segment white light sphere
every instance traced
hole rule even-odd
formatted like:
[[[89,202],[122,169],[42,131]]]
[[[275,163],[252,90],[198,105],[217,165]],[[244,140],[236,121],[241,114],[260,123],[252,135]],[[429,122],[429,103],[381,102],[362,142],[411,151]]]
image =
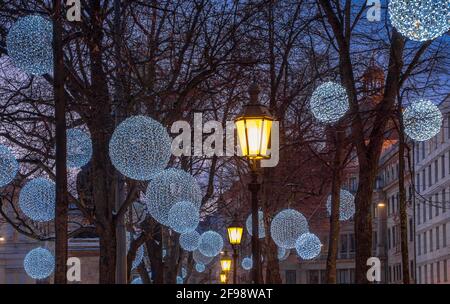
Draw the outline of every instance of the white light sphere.
[[[70,129],[66,131],[67,137],[67,166],[70,168],[80,168],[86,165],[91,159],[93,150],[92,149],[92,144],[91,137],[85,132],[79,129]]]
[[[186,233],[180,235],[179,241],[180,243],[180,247],[187,251],[191,252],[197,250],[199,245],[200,235],[197,231],[194,231]]]
[[[388,9],[391,23],[400,34],[414,41],[425,41],[432,40],[446,33],[450,28],[450,4],[449,0],[390,0],[389,2]]]
[[[139,277],[140,278],[136,278],[130,282],[132,283],[130,284],[143,284],[143,282],[141,278]]]
[[[271,236],[274,241],[278,246],[286,249],[290,249],[295,247],[295,243],[298,238],[304,233],[308,232],[308,224],[306,218],[299,212],[295,210],[291,209],[286,209],[279,212],[273,219],[271,223]]]
[[[53,72],[53,29],[52,22],[38,15],[32,15],[19,18],[9,30],[6,40],[6,44],[9,56],[13,59],[15,66],[30,74],[38,76]]]
[[[278,252],[277,256],[279,261],[283,261],[287,259],[288,258],[290,254],[290,250],[284,248],[278,247]]]
[[[0,187],[4,187],[13,181],[17,174],[19,170],[19,165],[16,159],[8,147],[0,144]]]
[[[169,211],[168,216],[168,226],[178,233],[182,234],[194,231],[197,227],[199,223],[200,218],[199,211],[192,203],[186,201],[182,201],[177,203],[173,205]]]
[[[176,282],[178,284],[184,284],[184,281],[182,277],[178,276],[177,275]]]
[[[355,213],[355,198],[349,191],[342,189],[340,191],[340,198],[339,219],[341,221],[346,221],[350,219]],[[328,216],[331,216],[331,195],[329,195],[327,201],[326,205]]]
[[[198,263],[196,263],[195,268],[197,272],[202,273],[204,272],[206,268],[204,264]]]
[[[147,210],[155,220],[164,225],[169,226],[168,217],[170,209],[177,203],[183,201],[187,201],[191,203],[199,210],[201,205],[202,195],[200,188],[195,178],[185,171],[171,168],[163,171],[155,176],[149,184],[145,196],[145,201],[147,205]]]
[[[411,139],[419,142],[429,140],[440,132],[443,118],[440,109],[435,104],[430,101],[425,99],[422,99],[410,104],[403,113],[403,117],[405,132]]]
[[[113,134],[109,144],[109,153],[112,163],[117,170],[125,176],[135,180],[146,181],[151,180],[156,174],[165,169],[170,159],[171,153],[171,141],[166,129],[163,125],[149,117],[139,115],[131,117],[122,122],[116,129]]]
[[[253,266],[253,262],[251,257],[246,257],[242,260],[241,265],[244,270],[250,270]]]
[[[323,123],[332,124],[338,122],[346,113],[349,109],[349,102],[347,93],[345,88],[341,85],[337,83],[331,82],[326,82],[319,86],[313,93],[310,102],[310,109],[312,113],[316,119]]]
[[[258,231],[259,237],[260,238],[264,238],[265,236],[265,232],[264,215],[263,211],[258,211],[259,227],[258,226],[259,233]],[[252,214],[250,214],[247,218],[246,223],[246,227],[249,234],[252,235]]]
[[[25,215],[34,221],[39,222],[47,222],[53,220],[55,216],[55,203],[56,199],[55,188],[55,184],[53,181],[43,178],[35,178],[24,185],[21,190],[19,196],[19,207]]]
[[[208,265],[214,258],[215,257],[208,257],[204,255],[203,255],[198,249],[193,252],[193,258],[196,263],[199,263],[204,265]]]
[[[322,246],[322,244],[320,240],[315,234],[310,233],[306,233],[302,235],[301,235],[296,242],[296,249],[297,253],[302,259],[306,260],[310,260],[316,258],[320,254]]]
[[[28,252],[24,259],[24,270],[31,278],[41,280],[49,277],[53,273],[55,266],[55,262],[53,254],[46,248],[38,247]]]
[[[224,245],[222,236],[218,233],[210,230],[210,231],[205,232],[200,236],[199,245],[199,251],[204,255],[208,257],[213,257],[219,254],[222,250]]]

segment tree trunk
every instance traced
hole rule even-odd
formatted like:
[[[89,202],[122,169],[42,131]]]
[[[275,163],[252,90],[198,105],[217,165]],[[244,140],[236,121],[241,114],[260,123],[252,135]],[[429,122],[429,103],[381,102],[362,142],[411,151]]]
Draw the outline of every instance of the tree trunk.
[[[55,110],[56,132],[56,188],[55,225],[55,263],[56,265],[54,278],[55,284],[67,284],[67,269],[68,241],[67,236],[68,222],[67,218],[68,208],[67,177],[67,161],[66,157],[67,151],[66,124],[65,118],[66,110],[66,104],[64,84],[65,80],[62,34],[61,0],[53,0],[53,6],[54,12],[53,16],[54,20],[53,25],[53,42],[54,64],[54,88]]]
[[[335,137],[335,155],[333,163],[333,175],[332,179],[331,202],[331,206],[329,242],[326,266],[327,284],[334,284],[337,282],[336,275],[336,263],[338,252],[338,244],[340,228],[339,215],[340,217],[340,192],[342,181],[342,139],[343,133],[338,130]]]
[[[147,250],[150,261],[151,266],[151,270],[153,274],[154,284],[164,284],[164,266],[162,252],[162,230],[160,224],[155,224],[154,229],[152,234],[153,236],[153,240],[148,240],[146,243]],[[152,219],[152,221],[157,222]]]

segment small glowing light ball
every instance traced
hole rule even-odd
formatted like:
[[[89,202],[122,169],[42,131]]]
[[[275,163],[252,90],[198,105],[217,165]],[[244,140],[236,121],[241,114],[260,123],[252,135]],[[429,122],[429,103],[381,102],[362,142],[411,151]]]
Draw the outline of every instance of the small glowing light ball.
[[[113,134],[109,144],[109,152],[112,163],[117,170],[124,175],[132,179],[144,181],[150,180],[159,172],[165,169],[169,161],[171,154],[171,141],[166,129],[163,125],[149,117],[143,116],[133,116],[122,122],[116,129]]]
[[[434,104],[431,101],[422,99],[415,102],[411,104],[407,107],[403,113],[403,116],[405,132],[409,137],[415,141],[425,141],[430,139],[439,133],[441,128],[443,118],[440,109]]]
[[[341,189],[340,194],[340,198],[339,219],[341,221],[346,221],[348,220],[354,215],[355,211],[355,204],[354,200],[355,200],[354,196],[348,191],[343,189]],[[328,216],[331,216],[331,195],[329,195],[327,201],[326,206],[328,214]]]
[[[67,166],[70,168],[80,168],[86,165],[90,160],[92,156],[92,142],[90,136],[85,132],[79,129],[68,129],[67,132]]]
[[[448,0],[390,0],[389,2],[388,9],[391,23],[397,30],[402,35],[414,41],[423,41],[432,40],[446,33],[450,28],[450,4]]]
[[[181,276],[184,280],[187,276],[187,272],[186,268],[183,267],[181,270]]]
[[[199,245],[199,251],[204,255],[208,257],[213,257],[217,255],[222,251],[224,243],[223,244],[223,239],[221,235],[214,231],[207,231],[200,236]]]
[[[265,236],[265,231],[264,216],[263,211],[259,211],[258,214],[259,221],[259,225],[258,230],[259,238],[264,238]],[[252,214],[250,214],[247,219],[246,222],[246,227],[249,234],[252,235]]]
[[[144,245],[142,245],[137,249],[135,257],[132,263],[132,270],[136,269],[142,262],[144,257]]]
[[[35,178],[24,185],[20,191],[19,200],[19,207],[26,216],[35,221],[40,222],[45,222],[53,220],[55,216],[55,200],[56,202],[55,186],[54,182],[44,178]]]
[[[196,263],[195,268],[197,272],[202,273],[204,272],[206,268],[205,265],[204,265],[200,263]]]
[[[322,245],[320,239],[315,235],[311,233],[306,233],[302,235],[301,235],[296,242],[296,250],[298,254],[302,259],[306,260],[310,260],[315,258],[320,254]]]
[[[284,248],[278,247],[278,259],[279,261],[283,261],[287,259],[288,258],[290,254],[290,250]]]
[[[183,284],[184,282],[183,278],[179,276],[177,276],[176,281],[177,284]]]
[[[140,277],[138,278],[134,278],[136,279],[132,280],[131,284],[143,284],[143,282],[141,278]]]
[[[285,209],[277,214],[273,219],[271,225],[271,236],[274,241],[278,246],[286,249],[290,249],[295,247],[295,243],[298,238],[304,233],[308,232],[308,224],[306,218],[299,212],[295,210],[291,209]]]
[[[253,266],[253,262],[251,257],[245,257],[242,261],[241,265],[244,270],[250,270]]]
[[[145,201],[147,205],[147,210],[155,220],[164,225],[169,226],[168,217],[170,209],[177,203],[183,201],[191,202],[199,211],[201,205],[202,195],[199,185],[193,176],[182,170],[172,168],[163,171],[155,176],[148,186],[145,197]]]
[[[194,231],[197,227],[199,223],[199,211],[192,203],[185,201],[176,203],[169,211],[168,216],[168,223],[170,227],[178,233],[182,234]]]
[[[4,187],[13,181],[17,174],[19,170],[19,165],[16,159],[9,149],[9,148],[5,146],[0,144],[0,187]]]
[[[208,257],[204,255],[203,255],[198,249],[193,252],[193,258],[195,262],[200,264],[207,265],[215,258],[213,257]]]
[[[196,231],[192,231],[187,233],[181,234],[179,239],[180,245],[184,250],[192,252],[193,251],[197,250],[199,245],[200,234]]]
[[[38,247],[28,252],[24,259],[24,270],[31,278],[36,279],[44,279],[49,277],[53,272],[55,267],[55,263],[53,254],[46,248]]]
[[[342,85],[332,82],[326,82],[318,87],[313,93],[310,102],[310,107],[311,111],[315,118],[321,122],[330,124],[335,123],[341,119],[346,113],[349,109],[349,103],[348,96],[346,90]]]
[[[52,22],[40,16],[34,15],[19,18],[9,30],[6,40],[8,54],[13,60],[15,66],[30,74],[38,76],[53,72],[53,31]]]

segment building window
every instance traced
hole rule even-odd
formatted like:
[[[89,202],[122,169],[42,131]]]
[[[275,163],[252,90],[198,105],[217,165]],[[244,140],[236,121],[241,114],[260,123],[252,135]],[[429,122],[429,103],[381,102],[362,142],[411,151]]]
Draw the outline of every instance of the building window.
[[[448,273],[447,264],[447,260],[444,260],[443,263],[444,278],[444,282],[447,282],[448,280]]]
[[[433,243],[433,229],[431,229],[429,230],[430,242],[430,252],[433,252],[434,249],[433,246],[434,248]]]
[[[413,220],[411,217],[409,220],[409,241],[412,242],[413,240],[414,235],[413,226]]]
[[[427,234],[425,231],[423,234],[423,244],[424,254],[428,253],[427,252]]]
[[[429,211],[428,209],[429,213],[428,216],[430,221],[432,219],[432,215],[433,201],[432,196],[430,196],[428,203]]]
[[[337,269],[338,273],[337,283],[342,284],[347,284],[351,283],[349,278],[349,274],[348,269]]]
[[[446,230],[447,225],[445,224],[444,223],[442,227],[443,231],[443,247],[444,249],[447,245],[447,238],[446,234],[447,234],[446,232],[447,228]]]
[[[348,248],[347,241],[347,236],[346,234],[342,234],[340,238],[340,258],[342,259],[346,259],[347,257]]]
[[[421,209],[420,202],[418,202],[417,205],[417,221],[420,226],[421,223]]]
[[[391,232],[390,234],[391,231],[389,227],[388,229],[388,234],[387,232],[388,236],[388,249],[391,249]]]
[[[414,279],[414,275],[415,271],[414,270],[414,264],[413,260],[410,260],[410,276],[413,281]]]
[[[425,157],[425,143],[423,140],[421,143],[422,157],[422,161]]]
[[[421,187],[420,189],[420,173],[421,172],[417,173],[416,178],[416,187],[417,191],[420,191]]]
[[[440,264],[439,260],[436,264],[436,283],[440,283],[440,275],[441,277],[440,270]]]
[[[424,201],[423,204],[423,221],[421,222],[425,223],[426,221],[426,201]]]
[[[435,178],[434,182],[437,183],[438,181],[438,162],[437,158],[434,162],[434,178]]]
[[[439,207],[440,209],[439,202],[439,197],[437,192],[435,195],[435,203],[434,201],[435,206],[434,204],[435,210],[435,216],[438,216],[439,214]]]
[[[425,169],[423,169],[422,172],[422,191],[425,191],[426,187],[426,176]]]
[[[421,244],[421,234],[418,234],[417,237],[417,247],[418,255],[420,256],[422,252],[421,247],[422,249]]]
[[[446,209],[446,189],[443,189],[442,192],[442,212],[445,213]]]
[[[430,278],[431,284],[434,284],[434,263],[431,263],[430,266]]]
[[[286,284],[295,284],[297,283],[296,276],[296,270],[286,270],[285,274],[286,280]],[[311,280],[311,273],[312,271],[310,269],[309,274],[309,280]],[[318,280],[318,273],[317,276],[317,282]],[[317,272],[316,270],[315,272]],[[311,281],[310,282],[311,284]]]
[[[437,226],[435,232],[436,230],[436,235],[435,233],[436,239],[436,250],[439,250],[440,248],[440,237],[439,230],[439,226]]]
[[[428,167],[428,187],[431,187],[432,185],[432,176],[431,167],[431,163]]]
[[[350,257],[348,258],[352,258],[354,257],[355,249],[355,240],[354,235],[353,233],[348,235],[349,239],[349,251]]]
[[[428,284],[428,269],[427,265],[424,265],[424,283],[427,284]]]
[[[446,173],[445,159],[445,155],[442,155],[441,158],[441,178],[444,178]]]

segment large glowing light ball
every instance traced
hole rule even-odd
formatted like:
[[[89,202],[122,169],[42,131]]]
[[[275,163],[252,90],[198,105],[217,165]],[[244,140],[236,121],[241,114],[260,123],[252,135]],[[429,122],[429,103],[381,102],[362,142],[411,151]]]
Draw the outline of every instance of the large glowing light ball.
[[[19,170],[19,165],[16,159],[9,149],[9,148],[5,146],[0,144],[0,187],[4,187],[13,181],[17,174]]]
[[[6,43],[8,54],[13,60],[15,66],[30,74],[38,76],[53,72],[53,49],[52,45],[53,35],[53,31],[52,22],[40,16],[33,15],[20,18],[16,21],[9,31],[6,39]]]
[[[320,254],[322,246],[322,244],[320,240],[315,234],[310,233],[306,233],[302,235],[301,235],[296,242],[296,250],[298,254],[302,259],[306,260],[310,260],[315,258]]]
[[[213,257],[217,255],[222,251],[224,243],[223,244],[223,239],[221,235],[214,231],[208,231],[203,233],[200,237],[199,244],[199,251],[204,255],[208,257]]]
[[[147,210],[155,220],[164,225],[169,226],[168,217],[170,209],[177,203],[183,201],[191,202],[199,211],[201,205],[202,195],[200,187],[194,177],[185,171],[171,168],[163,171],[155,176],[148,186],[145,197],[145,201],[147,205]]]
[[[258,213],[259,225],[258,230],[259,238],[264,238],[265,236],[265,232],[264,215],[263,211],[259,211]],[[252,235],[252,214],[250,214],[247,218],[246,223],[246,227],[249,234]]]
[[[197,272],[202,273],[204,272],[206,268],[204,264],[198,263],[196,263],[195,268]]]
[[[288,258],[290,254],[290,250],[284,248],[278,247],[278,254],[277,256],[279,261],[283,261],[287,259]]]
[[[330,124],[335,123],[341,119],[346,113],[349,109],[349,102],[347,93],[345,88],[341,85],[337,83],[331,82],[326,82],[318,87],[313,93],[310,102],[310,107],[311,111],[315,118],[321,122]]]
[[[136,180],[147,181],[152,179],[155,174],[165,169],[169,161],[171,154],[171,141],[166,129],[163,125],[149,117],[143,116],[133,116],[122,122],[116,129],[113,134],[109,144],[109,152],[112,163],[117,170],[125,176]]]
[[[350,219],[354,214],[355,212],[355,199],[353,195],[348,191],[343,189],[341,189],[340,194],[340,198],[339,219],[341,221],[346,221]],[[326,207],[327,208],[328,216],[331,216],[331,195],[329,195],[327,200]]]
[[[176,281],[177,284],[183,284],[184,282],[183,278],[181,276],[177,276]]]
[[[31,278],[36,279],[44,279],[49,277],[53,272],[55,267],[55,263],[53,254],[46,248],[38,247],[28,252],[24,259],[24,270]]]
[[[308,224],[306,218],[299,212],[295,210],[291,209],[285,209],[277,214],[273,219],[271,223],[271,236],[274,241],[278,246],[286,249],[290,249],[295,247],[295,243],[298,238],[304,233],[308,232]]]
[[[253,266],[253,262],[251,257],[246,257],[242,260],[241,265],[244,270],[250,270]]]
[[[197,227],[199,223],[200,218],[199,211],[192,203],[185,201],[176,203],[169,211],[168,216],[168,224],[172,229],[181,234],[182,234],[194,231]]]
[[[193,258],[196,263],[199,263],[204,265],[208,265],[214,258],[215,257],[208,257],[204,255],[203,255],[198,249],[193,252]]]
[[[55,216],[55,200],[56,202],[55,186],[54,182],[44,178],[35,178],[24,185],[21,190],[19,196],[19,207],[26,216],[35,221],[40,222],[45,222],[53,220]]]
[[[143,282],[141,278],[139,277],[140,278],[136,278],[130,282],[132,283],[130,284],[143,284]]]
[[[67,132],[67,166],[71,168],[80,168],[86,165],[90,160],[92,156],[92,142],[90,136],[85,132],[79,129],[68,129]]]
[[[423,41],[432,40],[446,33],[450,28],[450,2],[447,0],[390,0],[389,2],[388,9],[391,23],[397,30],[402,35],[414,41]]]
[[[182,234],[181,234],[179,239],[180,247],[187,251],[191,252],[197,250],[199,245],[200,235],[197,231],[194,231]]]
[[[433,103],[431,101],[422,99],[410,104],[403,113],[403,117],[405,132],[410,138],[414,140],[419,142],[429,140],[440,132],[441,127],[443,118],[440,109]]]

